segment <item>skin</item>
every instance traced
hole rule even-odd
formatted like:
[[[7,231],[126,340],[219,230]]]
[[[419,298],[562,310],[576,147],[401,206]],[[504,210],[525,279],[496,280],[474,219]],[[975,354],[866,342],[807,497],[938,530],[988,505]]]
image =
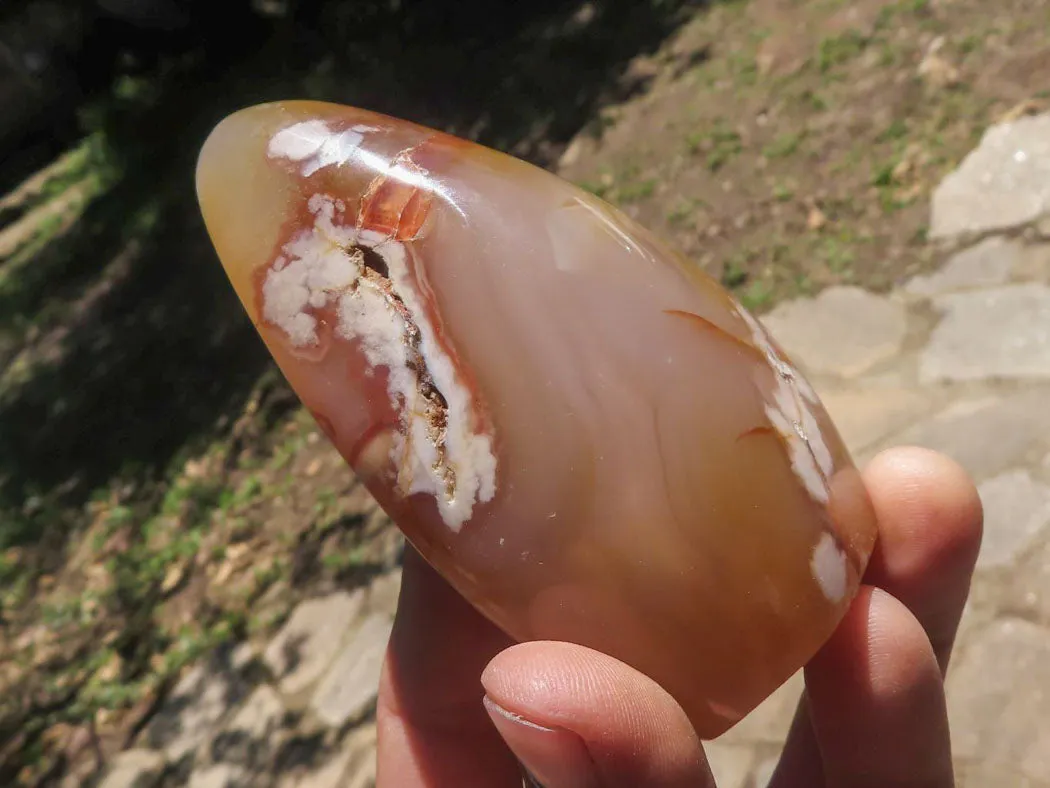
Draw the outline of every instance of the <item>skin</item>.
[[[656,788],[715,787],[701,744],[679,706],[658,685],[626,665],[597,652],[563,642],[514,643],[467,604],[413,551],[406,555],[399,608],[381,681],[378,710],[378,785],[382,788],[508,788],[522,785],[522,763],[545,788],[615,788],[644,785]],[[770,788],[949,788],[954,785],[943,681],[981,541],[982,509],[976,490],[966,473],[950,459],[923,449],[901,448],[878,455],[863,474],[880,522],[878,542],[860,591],[835,633],[805,668],[806,687]]]

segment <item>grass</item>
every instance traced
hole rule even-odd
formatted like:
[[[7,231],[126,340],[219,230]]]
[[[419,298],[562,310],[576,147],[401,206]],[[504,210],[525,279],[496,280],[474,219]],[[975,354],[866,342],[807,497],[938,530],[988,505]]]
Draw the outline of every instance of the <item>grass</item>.
[[[760,31],[745,4],[697,22],[694,42],[710,55],[683,72],[679,82],[615,113],[640,143],[626,141],[621,129],[609,129],[617,144],[594,159],[596,165],[615,172],[617,157],[631,157],[645,171],[659,167],[669,154],[646,154],[646,147],[682,145],[680,128],[693,129],[684,139],[685,159],[674,157],[675,168],[663,170],[658,189],[629,191],[632,214],[658,232],[664,232],[703,266],[726,275],[726,286],[764,308],[781,298],[844,281],[883,289],[928,263],[921,234],[928,217],[923,208],[934,186],[974,145],[1005,100],[986,95],[975,73],[996,73],[990,62],[1004,53],[980,45],[971,32],[983,12],[967,0],[949,15],[927,3],[902,0],[845,13],[849,5],[840,2],[793,4],[783,12],[799,32],[784,43],[782,31],[768,24]],[[949,86],[926,84],[916,69],[934,35],[946,38],[941,55],[960,71],[960,82]],[[1035,12],[1021,5],[996,16],[995,29],[1012,42]],[[843,226],[875,242],[840,239],[837,234]],[[599,190],[606,199],[624,203],[616,185]],[[878,249],[894,249],[894,260],[886,260]],[[811,205],[819,205],[826,223],[810,211]],[[587,166],[573,168],[587,180]]]
[[[623,203],[630,203],[642,201],[652,196],[656,190],[657,182],[656,178],[646,178],[646,179],[625,184],[620,187],[617,192],[618,200]]]
[[[741,135],[724,120],[720,120],[715,123],[713,128],[690,134],[686,139],[687,148],[690,154],[702,156],[709,171],[716,172],[720,170],[742,152],[743,146]]]
[[[721,280],[722,284],[726,287],[732,289],[736,288],[745,283],[748,279],[747,271],[742,262],[743,255],[736,255],[727,260],[724,265]]]
[[[868,45],[868,39],[853,30],[840,34],[823,38],[819,43],[816,61],[817,70],[825,75],[860,55]]]
[[[775,292],[774,287],[771,283],[763,281],[755,281],[746,286],[740,293],[741,302],[745,308],[752,311],[759,312],[763,311],[769,307],[773,302]]]
[[[591,193],[600,198],[607,198],[613,189],[614,183],[612,175],[606,172],[599,180],[585,180],[578,182],[578,186],[584,190]]]
[[[657,190],[658,178],[647,175],[643,176],[640,165],[634,163],[628,163],[615,171],[605,170],[597,180],[583,180],[576,183],[579,187],[601,198],[623,204],[637,203],[651,198]]]
[[[894,142],[906,139],[909,134],[909,128],[906,120],[902,118],[896,118],[875,138],[878,143]]]
[[[856,259],[856,254],[851,246],[834,237],[821,238],[819,249],[820,260],[834,273],[848,275]]]
[[[805,130],[796,130],[798,131],[787,132],[780,135],[763,148],[763,155],[769,159],[778,159],[790,157],[797,153],[801,144],[805,137]]]
[[[666,219],[669,225],[674,226],[680,226],[685,224],[694,215],[695,207],[690,201],[681,201],[667,212]]]
[[[772,189],[772,195],[774,200],[782,203],[789,202],[795,198],[795,189],[787,183],[781,182],[776,182]]]

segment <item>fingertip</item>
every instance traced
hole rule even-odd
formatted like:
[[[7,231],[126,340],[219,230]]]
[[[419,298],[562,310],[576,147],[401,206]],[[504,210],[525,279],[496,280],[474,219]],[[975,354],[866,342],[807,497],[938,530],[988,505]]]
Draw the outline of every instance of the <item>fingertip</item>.
[[[710,775],[699,740],[682,709],[667,692],[646,676],[608,655],[574,644],[554,642],[530,642],[511,647],[492,659],[481,675],[491,717],[493,703],[501,714],[493,719],[513,750],[517,737],[552,740],[536,732],[535,728],[571,732],[583,742],[596,774],[596,783],[604,786],[649,785],[660,787],[710,785]],[[509,740],[507,720],[526,723],[512,726]]]
[[[865,695],[881,703],[898,697],[902,689],[940,681],[932,648],[920,624],[904,605],[881,589],[863,586],[835,632],[810,663],[807,684],[812,697],[826,709],[833,709],[843,698],[843,691],[852,696]]]
[[[598,772],[590,756],[585,743],[579,736],[570,730],[551,728],[535,723],[523,716],[506,708],[486,694],[483,703],[493,724],[507,745],[538,784],[550,788],[598,788]]]
[[[950,786],[952,774],[950,747],[943,684],[935,653],[922,627],[906,607],[880,588],[863,587],[835,633],[806,669],[806,680],[812,720],[829,785],[858,787],[900,784]]]
[[[671,726],[674,732],[695,736],[684,712],[671,696],[650,678],[608,655],[576,644],[547,641],[521,643],[502,652],[489,662],[482,674],[481,682],[487,694],[505,707],[525,712],[530,719],[546,725],[571,727],[588,738],[593,738],[610,725],[619,730],[639,732],[654,725]]]
[[[595,668],[585,660],[581,660],[576,648],[562,648],[562,644],[535,641],[523,643],[501,651],[487,664],[481,675],[481,682],[488,696],[504,707],[532,712],[532,717],[546,719],[548,723],[558,723],[558,709],[551,707],[551,698],[575,697],[577,691],[570,685],[585,680],[580,674],[588,674]]]
[[[975,485],[966,470],[954,460],[940,453],[920,447],[901,447],[888,450],[876,456],[863,473],[880,522],[880,541],[884,555],[894,561],[898,572],[913,567],[922,568],[932,561],[972,567],[979,551],[983,533],[983,507]],[[897,549],[906,544],[909,549],[905,551]]]
[[[966,471],[955,461],[941,454],[923,448],[905,447],[883,452],[870,463],[864,474],[879,524],[879,536],[864,579],[865,583],[884,589],[902,602],[914,614],[925,630],[935,650],[942,670],[946,668],[980,548],[983,530],[983,509],[976,487]]]

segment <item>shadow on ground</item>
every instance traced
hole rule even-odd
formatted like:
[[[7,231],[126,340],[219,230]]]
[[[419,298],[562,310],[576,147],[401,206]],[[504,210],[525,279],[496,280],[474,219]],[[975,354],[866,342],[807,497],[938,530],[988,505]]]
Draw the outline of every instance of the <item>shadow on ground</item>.
[[[124,175],[89,207],[73,228],[57,236],[0,289],[0,324],[11,334],[1,361],[9,368],[0,393],[0,501],[29,518],[6,542],[42,537],[37,511],[77,502],[124,471],[147,477],[165,467],[176,451],[223,428],[268,363],[212,255],[194,205],[191,180],[195,153],[209,128],[226,113],[242,105],[281,97],[306,96],[360,105],[434,125],[548,165],[567,140],[596,117],[599,107],[642,87],[621,78],[629,58],[656,48],[695,3],[609,3],[600,8],[550,0],[539,3],[405,3],[396,14],[366,3],[303,2],[290,17],[239,28],[202,23],[193,30],[200,47],[172,55],[155,68],[135,98],[113,104],[100,125]]]

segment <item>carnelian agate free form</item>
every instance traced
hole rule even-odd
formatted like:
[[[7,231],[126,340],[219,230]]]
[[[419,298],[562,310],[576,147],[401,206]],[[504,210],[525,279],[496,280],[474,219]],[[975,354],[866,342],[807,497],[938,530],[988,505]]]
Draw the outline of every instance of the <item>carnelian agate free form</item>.
[[[711,279],[615,209],[539,168],[442,133],[360,110],[309,101],[247,108],[220,123],[203,148],[196,181],[207,228],[237,292],[283,372],[335,445],[418,550],[469,601],[514,638],[575,641],[615,656],[654,678],[682,704],[702,737],[714,737],[738,720],[808,660],[831,633],[851,599],[872,547],[877,526],[860,477],[815,394],[760,324]]]

